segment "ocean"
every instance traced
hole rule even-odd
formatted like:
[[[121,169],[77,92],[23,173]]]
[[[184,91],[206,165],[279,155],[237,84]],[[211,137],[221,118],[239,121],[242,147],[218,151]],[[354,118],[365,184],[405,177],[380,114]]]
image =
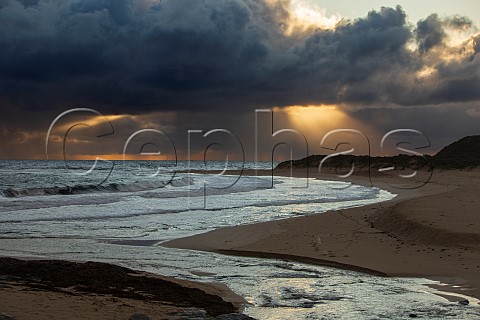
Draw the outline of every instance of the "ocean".
[[[245,313],[259,319],[405,319],[412,313],[427,319],[471,319],[480,316],[477,306],[464,306],[450,302],[434,294],[435,290],[429,287],[435,281],[412,278],[386,278],[350,271],[279,260],[224,256],[219,254],[167,248],[157,245],[164,241],[201,233],[219,228],[288,218],[365,205],[392,199],[395,195],[383,190],[339,182],[300,178],[214,174],[199,174],[198,171],[226,169],[224,162],[180,161],[112,161],[95,163],[91,161],[6,161],[0,161],[0,255],[107,262],[145,271],[196,281],[224,283],[248,301]],[[228,169],[271,169],[272,162],[233,162],[228,163]],[[196,275],[197,271],[205,272],[205,276]]]

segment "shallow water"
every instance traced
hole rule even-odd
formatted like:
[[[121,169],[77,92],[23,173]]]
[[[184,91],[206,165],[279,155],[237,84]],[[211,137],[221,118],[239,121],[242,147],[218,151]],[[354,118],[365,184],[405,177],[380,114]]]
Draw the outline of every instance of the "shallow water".
[[[68,195],[55,192],[47,193],[37,190],[51,190],[63,183],[63,187],[94,186],[96,177],[78,175],[89,165],[82,162],[74,163],[76,169],[67,171],[61,163],[35,162],[0,162],[0,170],[5,182],[0,189],[23,191],[16,195],[0,197],[0,254],[14,256],[32,256],[76,260],[93,260],[117,263],[133,268],[192,280],[225,283],[248,301],[245,312],[259,319],[406,319],[412,312],[420,318],[437,319],[474,319],[480,316],[479,307],[452,303],[436,295],[427,285],[434,282],[423,279],[384,278],[331,268],[274,260],[226,256],[210,253],[165,248],[153,245],[157,242],[204,232],[221,227],[280,219],[361,205],[391,199],[394,195],[379,189],[313,180],[301,179],[277,178],[272,182],[270,177],[243,177],[233,185],[237,177],[179,174],[173,177],[174,184],[161,188],[173,175],[164,173],[156,176],[149,176],[156,168],[149,163],[131,163],[122,171],[112,173],[102,188],[78,188],[78,192]],[[196,270],[214,274],[201,277],[193,274]],[[118,245],[126,240],[135,245]],[[189,167],[183,162],[183,169]],[[110,171],[105,167],[102,172]]]

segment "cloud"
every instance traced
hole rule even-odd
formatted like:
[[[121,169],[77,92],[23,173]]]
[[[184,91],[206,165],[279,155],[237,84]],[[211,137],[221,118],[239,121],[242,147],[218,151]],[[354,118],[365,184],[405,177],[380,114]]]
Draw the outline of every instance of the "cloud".
[[[425,20],[421,20],[417,23],[417,27],[415,31],[419,50],[423,54],[428,52],[432,49],[439,46],[445,46],[445,42],[449,37],[448,32],[450,31],[463,32],[475,29],[472,21],[467,17],[457,16],[453,16],[442,19],[435,13],[428,16]]]
[[[480,35],[477,36],[472,39],[472,40],[474,51],[474,53],[472,55],[470,60],[473,62],[478,52],[479,54],[480,50]]]
[[[417,24],[416,37],[419,47],[420,53],[425,53],[434,47],[442,44],[447,35],[444,30],[442,21],[439,18],[437,14],[432,14],[427,18],[418,22]]]
[[[471,33],[476,29],[468,18],[456,16],[443,19],[434,14],[419,22],[415,29],[410,25],[402,8],[382,8],[356,20],[340,20],[333,29],[305,19],[301,27],[299,14],[291,1],[281,0],[180,0],[66,0],[61,2],[50,0],[0,0],[0,100],[3,111],[14,107],[23,110],[54,112],[75,106],[96,107],[107,113],[140,113],[171,110],[214,110],[218,109],[247,110],[260,106],[279,106],[309,104],[347,104],[361,107],[385,105],[394,106],[470,101],[480,99],[478,88],[479,60],[471,58],[478,50],[478,37],[454,46],[449,44],[450,32]],[[319,17],[329,18],[320,12]]]

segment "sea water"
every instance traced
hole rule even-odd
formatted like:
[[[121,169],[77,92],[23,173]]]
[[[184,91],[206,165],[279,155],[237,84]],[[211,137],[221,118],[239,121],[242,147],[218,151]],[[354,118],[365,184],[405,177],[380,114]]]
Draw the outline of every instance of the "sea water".
[[[227,256],[211,253],[165,248],[159,245],[163,241],[201,233],[223,227],[255,223],[321,213],[327,211],[359,206],[391,199],[395,196],[383,190],[339,182],[300,178],[192,173],[204,170],[243,169],[271,169],[273,163],[231,162],[226,168],[224,162],[154,162],[128,161],[124,162],[56,161],[0,161],[0,255],[27,256],[59,259],[104,261],[151,272],[197,281],[218,282],[226,284],[248,302],[244,313],[260,319],[405,319],[411,314],[430,319],[473,319],[480,315],[478,307],[458,305],[438,296],[427,285],[434,282],[424,279],[385,278],[332,268],[278,260]],[[198,276],[199,271],[207,274]]]

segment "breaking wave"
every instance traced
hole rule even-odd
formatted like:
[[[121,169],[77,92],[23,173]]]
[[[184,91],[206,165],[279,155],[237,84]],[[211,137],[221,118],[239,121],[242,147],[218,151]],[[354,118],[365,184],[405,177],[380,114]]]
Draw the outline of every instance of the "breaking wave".
[[[61,195],[68,195],[81,194],[96,193],[135,192],[158,189],[170,186],[177,187],[192,185],[194,182],[193,178],[189,177],[183,177],[178,179],[152,182],[146,181],[138,182],[134,182],[126,184],[118,183],[112,183],[104,185],[86,185],[64,186],[43,187],[25,188],[8,188],[0,191],[1,195],[5,197],[17,198],[18,197],[40,196]]]

